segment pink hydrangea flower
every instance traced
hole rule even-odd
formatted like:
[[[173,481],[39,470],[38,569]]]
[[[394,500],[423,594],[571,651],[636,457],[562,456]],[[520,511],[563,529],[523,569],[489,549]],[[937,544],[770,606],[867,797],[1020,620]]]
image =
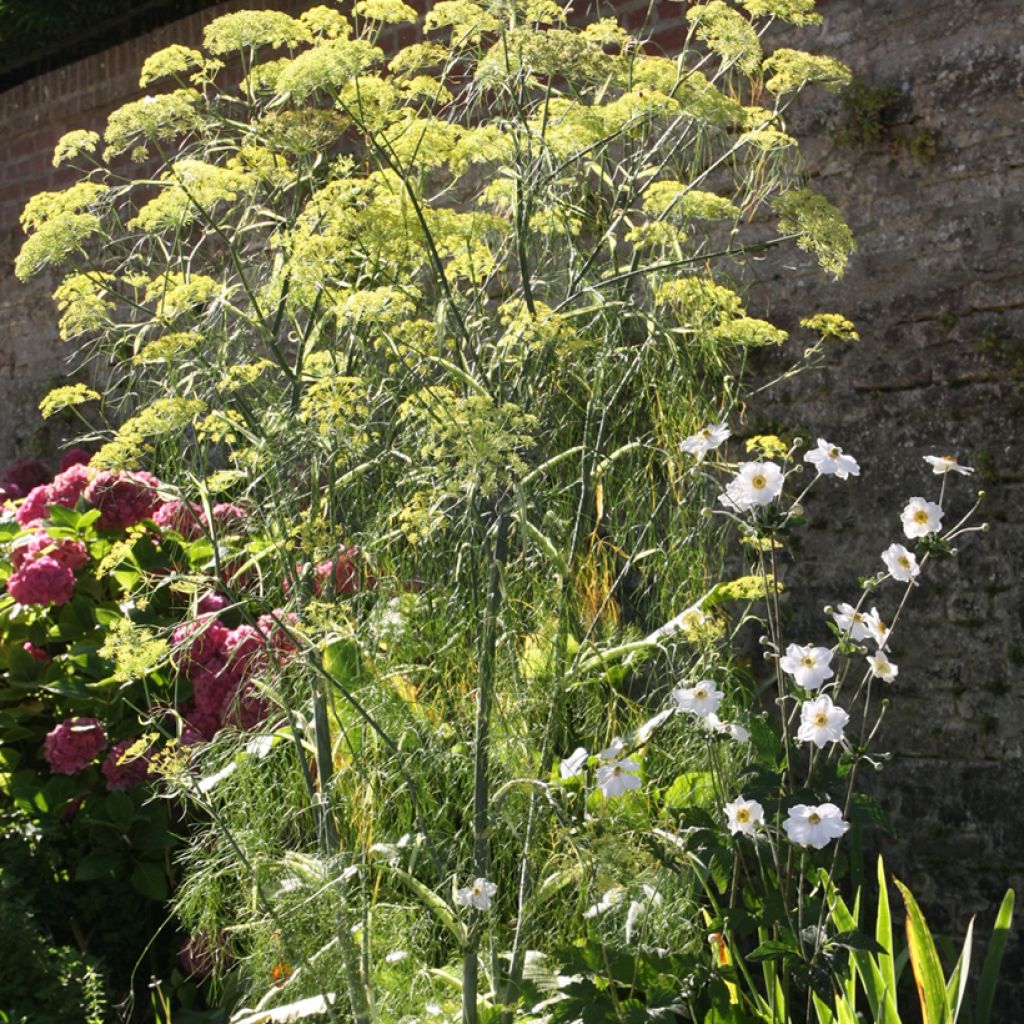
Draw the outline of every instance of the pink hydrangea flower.
[[[172,635],[172,643],[175,649],[174,661],[179,670],[187,674],[191,673],[195,668],[206,664],[216,657],[222,656],[225,642],[228,636],[228,630],[219,621],[206,619],[185,623],[175,629]]]
[[[294,653],[297,649],[285,629],[278,625],[279,620],[285,622],[291,627],[298,624],[298,616],[294,613],[286,612],[282,609],[275,609],[272,614],[267,614],[260,616],[257,623],[259,630],[267,640],[269,644],[281,660]]]
[[[100,752],[105,746],[107,741],[105,733],[99,721],[92,717],[77,717],[64,720],[47,734],[44,741],[44,755],[54,773],[72,775],[84,769]]]
[[[131,473],[103,471],[94,476],[84,493],[84,498],[102,511],[96,525],[103,530],[125,529],[140,522],[153,514],[162,503],[157,491],[161,483],[148,472],[135,472]]]
[[[230,503],[220,503],[213,506],[212,511],[213,523],[223,532],[239,532],[248,518],[247,512],[240,506]]]
[[[49,483],[52,478],[52,474],[43,463],[35,459],[19,458],[8,464],[0,477],[0,483],[14,485],[23,495],[35,487]]]
[[[26,540],[13,547],[11,554],[11,563],[15,570],[19,569],[27,562],[48,555],[65,568],[73,571],[83,567],[89,560],[88,552],[84,543],[68,539],[52,539],[45,531],[39,530]]]
[[[228,665],[223,657],[218,654],[208,660],[205,664],[196,666],[191,673],[194,701],[197,711],[213,718],[219,723],[222,719],[225,710],[239,689],[242,679],[241,675],[235,667]]]
[[[68,450],[61,459],[59,468],[62,473],[75,465],[88,465],[94,454],[80,447],[75,447]]]
[[[149,772],[149,760],[145,754],[128,760],[122,760],[123,755],[137,741],[129,738],[120,741],[113,746],[102,763],[101,770],[105,778],[108,789],[113,790],[128,791],[135,788],[147,779]]]
[[[267,717],[271,709],[270,703],[262,697],[252,684],[246,684],[235,700],[230,703],[225,714],[225,721],[245,731],[255,728],[259,724]]]
[[[92,480],[93,474],[85,464],[74,464],[57,475],[49,486],[50,504],[59,505],[69,508],[73,508],[82,496]]]
[[[219,613],[230,605],[230,599],[225,595],[218,593],[211,593],[204,596],[198,603],[198,611],[200,615],[215,614]]]
[[[43,649],[27,640],[23,645],[23,651],[37,661],[44,663],[49,663],[51,659],[48,653]]]
[[[50,484],[38,486],[30,491],[16,514],[16,519],[21,525],[26,526],[46,518],[48,507],[52,505],[73,508],[86,489],[91,479],[90,471],[83,465],[75,465],[57,475]]]
[[[238,675],[244,676],[260,669],[264,663],[266,644],[260,632],[252,626],[242,625],[228,632],[223,648],[227,662]]]
[[[45,485],[34,488],[29,493],[16,512],[15,519],[21,526],[28,526],[45,518],[50,502],[49,498],[50,488]]]
[[[153,521],[162,528],[172,530],[187,540],[196,540],[204,534],[204,520],[202,508],[198,504],[176,500],[172,500],[161,505],[152,515]]]
[[[182,719],[181,742],[186,747],[211,740],[217,732],[220,726],[219,717],[198,710],[191,703],[181,707]]]
[[[70,600],[74,592],[75,580],[74,573],[48,554],[37,558],[28,560],[7,579],[6,589],[19,604],[27,605],[60,606]]]

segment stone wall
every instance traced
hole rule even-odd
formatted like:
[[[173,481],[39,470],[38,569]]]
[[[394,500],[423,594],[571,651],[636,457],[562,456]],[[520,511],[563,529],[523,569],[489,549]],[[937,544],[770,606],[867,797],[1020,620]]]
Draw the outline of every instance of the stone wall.
[[[847,273],[837,284],[824,281],[810,260],[790,253],[757,265],[759,309],[786,326],[812,311],[842,311],[859,325],[862,343],[834,350],[825,368],[790,380],[753,409],[749,430],[757,433],[778,423],[810,440],[824,436],[861,458],[862,479],[841,484],[829,481],[808,504],[809,529],[789,579],[793,607],[819,613],[823,605],[856,598],[858,577],[882,569],[878,553],[902,535],[898,515],[908,497],[920,494],[936,501],[939,482],[921,456],[953,452],[978,471],[974,478],[950,480],[949,517],[965,510],[977,488],[986,491],[981,513],[991,532],[964,537],[957,560],[936,565],[909,604],[904,625],[894,636],[892,658],[901,666],[881,738],[894,758],[872,782],[875,795],[900,828],[895,839],[876,838],[890,870],[915,890],[933,926],[961,936],[974,913],[986,938],[1005,886],[1024,887],[1024,817],[1015,810],[1021,794],[1024,717],[1024,432],[1021,415],[1024,410],[1024,135],[1020,102],[1024,87],[1024,8],[1015,0],[995,0],[982,6],[965,0],[830,0],[822,6],[824,24],[785,41],[839,57],[868,85],[858,110],[818,95],[792,113],[791,128],[803,143],[813,186],[842,208],[860,244]],[[1018,1022],[1024,1002],[1024,955],[1016,943],[1008,955],[1000,1021]],[[766,359],[758,370],[768,379],[797,354],[791,350]],[[873,126],[869,108],[887,85],[893,97]],[[803,612],[798,616],[822,643],[823,629]],[[880,598],[882,617],[893,614],[892,597]]]
[[[820,94],[803,101],[791,120],[806,152],[812,184],[845,211],[861,246],[843,280],[828,283],[804,255],[790,251],[755,264],[754,312],[786,325],[815,310],[842,311],[859,325],[863,341],[833,354],[827,366],[778,387],[750,412],[751,433],[779,424],[838,442],[862,459],[863,477],[853,484],[827,484],[809,505],[810,527],[788,580],[794,608],[817,608],[853,597],[857,577],[880,569],[879,551],[900,536],[898,514],[908,496],[937,491],[921,455],[953,451],[979,471],[974,479],[954,482],[958,509],[977,485],[987,490],[983,511],[992,531],[964,538],[960,559],[936,567],[913,601],[892,652],[901,669],[883,733],[895,756],[874,784],[876,795],[900,828],[898,837],[877,841],[891,868],[916,891],[934,925],[960,935],[975,912],[984,936],[1006,884],[1024,885],[1024,823],[1016,805],[1021,790],[1024,642],[1021,579],[1024,563],[1022,401],[1024,374],[1024,139],[1020,103],[1024,85],[1024,13],[1018,0],[907,0],[824,0],[824,24],[784,41],[843,59],[868,86],[851,110]],[[21,241],[16,217],[30,193],[62,184],[49,164],[54,141],[71,127],[101,128],[110,109],[137,95],[137,70],[145,55],[173,41],[195,45],[208,19],[246,4],[233,1],[0,94],[0,131],[7,148],[0,170],[0,461],[47,445],[34,404],[64,370],[47,280],[23,286],[12,277],[11,262]],[[1000,1020],[1014,1024],[1024,1003],[1024,957],[1016,944],[1009,953]],[[764,359],[757,370],[767,379],[795,355],[789,350]],[[891,87],[890,100],[877,116],[871,113],[881,85]],[[646,2],[632,0],[613,6],[637,19]],[[804,614],[808,637],[824,640],[823,627]],[[679,25],[680,5],[664,4],[659,11]],[[309,5],[291,0],[277,7],[293,11]],[[665,26],[659,38],[670,45],[673,28]]]

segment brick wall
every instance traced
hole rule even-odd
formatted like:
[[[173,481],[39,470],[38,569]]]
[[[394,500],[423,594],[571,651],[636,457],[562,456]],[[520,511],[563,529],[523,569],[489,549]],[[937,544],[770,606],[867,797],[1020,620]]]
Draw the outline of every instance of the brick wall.
[[[804,140],[811,182],[845,211],[861,247],[840,283],[827,283],[803,255],[792,251],[754,264],[755,308],[784,324],[815,310],[840,310],[857,322],[864,341],[834,356],[828,367],[779,388],[752,413],[751,431],[781,422],[811,437],[827,436],[862,458],[862,480],[811,504],[811,527],[788,581],[794,608],[814,609],[849,598],[857,576],[878,569],[878,552],[896,537],[901,503],[933,484],[920,455],[949,450],[980,467],[992,532],[968,539],[959,562],[943,567],[911,604],[907,631],[893,652],[901,668],[884,734],[896,756],[873,784],[879,799],[900,826],[898,838],[878,840],[891,868],[917,892],[935,925],[960,935],[974,912],[984,935],[1005,885],[1024,886],[1024,820],[1017,809],[1022,787],[1024,623],[1021,600],[1024,548],[1021,387],[1024,377],[1024,225],[1019,208],[1024,189],[1024,136],[1018,102],[1024,88],[1024,14],[1017,0],[990,0],[981,19],[975,0],[827,0],[824,25],[778,41],[836,55],[870,83],[891,85],[899,96],[878,140],[854,147],[834,145],[828,129],[844,117],[831,98],[812,96],[794,112],[795,133]],[[10,265],[21,239],[16,217],[29,194],[62,184],[48,162],[56,139],[71,127],[102,129],[108,110],[138,95],[137,73],[144,56],[173,41],[195,45],[210,18],[246,5],[232,1],[0,94],[0,135],[8,146],[0,170],[0,462],[37,444],[46,449],[34,403],[62,373],[65,353],[57,342],[50,281],[16,282]],[[1024,960],[1018,945],[1010,950],[1001,1021],[1016,1024],[1024,997]],[[658,40],[671,49],[683,11],[680,4],[658,4]],[[647,7],[645,0],[612,4],[626,22],[640,23]],[[758,371],[768,376],[795,353],[767,356]],[[820,623],[804,615],[808,636],[819,636]],[[309,4],[288,2],[274,5],[293,12]]]

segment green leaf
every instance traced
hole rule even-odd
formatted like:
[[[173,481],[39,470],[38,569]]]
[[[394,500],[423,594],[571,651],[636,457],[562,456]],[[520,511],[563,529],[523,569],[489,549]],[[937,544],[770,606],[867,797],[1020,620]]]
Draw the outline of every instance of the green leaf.
[[[952,1020],[954,1024],[958,1018],[968,980],[972,952],[974,923],[973,915],[969,923],[963,946],[955,967],[946,985],[946,996],[947,1004],[951,1009]]]
[[[754,962],[784,958],[798,952],[795,946],[790,942],[774,940],[769,940],[762,943],[752,951],[746,955],[746,959]]]
[[[119,858],[109,850],[97,850],[87,855],[78,862],[75,871],[75,881],[90,881],[106,876],[115,870],[119,862]]]
[[[335,680],[347,689],[358,686],[362,681],[364,673],[361,652],[357,641],[351,638],[343,638],[332,641],[325,647],[322,658],[323,669]]]
[[[886,955],[888,951],[869,935],[861,931],[855,929],[841,932],[832,937],[829,941],[830,944],[851,950],[861,950],[873,953],[877,955]]]
[[[1008,889],[999,908],[994,927],[992,938],[989,943],[983,964],[978,994],[976,1001],[973,1024],[989,1024],[996,985],[1002,960],[1012,921],[1015,895],[1014,889]]]
[[[144,862],[137,864],[131,875],[131,886],[142,895],[159,902],[165,901],[168,896],[168,887],[165,872],[161,866],[154,863]]]
[[[715,792],[711,773],[704,771],[692,771],[678,775],[666,791],[664,797],[666,808],[672,811],[681,811],[696,807],[705,807],[713,803]]]
[[[892,928],[892,921],[883,859],[880,854],[877,861],[878,903],[875,931],[876,941],[886,950],[886,955],[879,957],[877,961],[878,967],[887,991],[894,994],[896,990],[896,981],[894,957],[894,940]]]
[[[947,999],[943,970],[933,938],[922,913],[910,890],[898,880],[894,880],[902,895],[907,913],[906,927],[911,963],[921,1007],[923,1024],[951,1024],[952,1017]]]

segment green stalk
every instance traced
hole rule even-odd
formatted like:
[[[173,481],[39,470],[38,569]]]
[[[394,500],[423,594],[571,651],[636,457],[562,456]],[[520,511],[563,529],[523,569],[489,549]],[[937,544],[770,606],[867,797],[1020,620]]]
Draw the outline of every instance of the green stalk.
[[[482,635],[479,684],[477,698],[474,758],[473,829],[473,861],[475,877],[487,877],[489,868],[489,846],[490,816],[489,729],[494,690],[494,675],[498,614],[501,602],[502,572],[507,555],[510,516],[503,498],[499,503],[497,533],[491,555]],[[477,1002],[479,982],[479,949],[483,923],[478,914],[469,927],[463,964],[462,1015],[463,1024],[477,1024]]]

